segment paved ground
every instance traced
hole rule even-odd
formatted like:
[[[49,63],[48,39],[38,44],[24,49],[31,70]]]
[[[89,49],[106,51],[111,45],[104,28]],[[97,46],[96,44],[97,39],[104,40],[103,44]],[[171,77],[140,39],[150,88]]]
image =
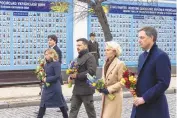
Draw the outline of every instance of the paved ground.
[[[0,118],[36,118],[36,114],[34,112],[38,111],[39,106],[28,106],[30,107],[13,108],[0,109]],[[167,98],[169,106],[170,114],[170,118],[176,118],[176,94],[167,94]],[[129,118],[130,116],[132,104],[132,98],[124,98],[123,107],[123,109],[122,118]],[[44,118],[62,118],[62,116],[60,112],[55,112],[59,109],[53,108],[51,109],[47,109],[46,114]],[[98,118],[100,117],[101,106],[100,108],[101,101],[95,101],[95,104],[97,115]],[[85,111],[84,107],[82,106],[79,113],[78,118],[88,118]],[[67,105],[70,106],[70,104]]]

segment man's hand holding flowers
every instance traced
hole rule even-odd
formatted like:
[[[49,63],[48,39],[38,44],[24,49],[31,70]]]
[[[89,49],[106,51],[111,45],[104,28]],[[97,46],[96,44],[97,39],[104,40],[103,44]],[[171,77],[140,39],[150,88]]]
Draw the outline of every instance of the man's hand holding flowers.
[[[136,84],[137,80],[135,76],[135,73],[132,72],[126,67],[125,66],[125,70],[123,74],[123,77],[120,82],[122,86],[125,86],[125,88],[129,89],[129,90],[134,97],[135,99],[137,97],[136,90],[135,92],[136,88]]]
[[[77,76],[77,72],[78,66],[76,61],[71,61],[71,63],[69,65],[68,69],[66,70],[66,74],[68,74],[69,75],[68,80],[68,87],[71,88],[72,86],[72,81],[74,78],[75,80]]]
[[[77,75],[76,73],[68,75],[73,79],[76,79]]]

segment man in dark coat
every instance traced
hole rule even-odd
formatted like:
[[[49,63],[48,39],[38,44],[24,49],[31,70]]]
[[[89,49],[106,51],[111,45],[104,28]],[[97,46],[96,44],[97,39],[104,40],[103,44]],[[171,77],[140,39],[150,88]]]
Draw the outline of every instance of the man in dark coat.
[[[99,65],[98,59],[100,58],[99,49],[99,45],[97,41],[95,39],[95,34],[94,33],[90,33],[90,39],[88,45],[89,52],[93,54],[96,60],[97,65]]]
[[[56,35],[49,35],[48,38],[48,43],[49,47],[54,49],[57,53],[59,57],[59,62],[62,63],[62,53],[60,49],[57,45],[58,40]],[[61,78],[60,81],[61,85],[63,85],[63,81]],[[61,77],[62,79],[62,76]]]
[[[168,56],[165,52],[158,48],[155,42],[156,42],[157,38],[157,30],[152,27],[145,27],[141,29],[140,28],[138,35],[139,39],[139,43],[141,47],[145,52],[143,53],[139,56],[138,65],[138,78],[136,88],[136,92],[138,97],[134,99],[134,105],[132,111],[131,118],[170,118],[169,113],[169,111],[167,101],[165,94],[165,91],[169,86],[171,78],[171,67],[170,60]]]
[[[88,116],[88,118],[96,118],[96,114],[93,102],[93,99],[94,89],[90,87],[89,86],[87,83],[87,78],[86,74],[88,73],[93,76],[94,75],[96,74],[96,61],[94,57],[90,52],[89,54],[88,47],[88,43],[87,39],[83,38],[77,40],[77,50],[79,54],[77,59],[78,69],[78,73],[76,74],[72,74],[69,76],[69,80],[71,78],[75,80],[75,85],[73,90],[73,94],[71,100],[71,109],[69,114],[69,118],[77,118],[78,112],[82,103],[84,103],[85,108]]]

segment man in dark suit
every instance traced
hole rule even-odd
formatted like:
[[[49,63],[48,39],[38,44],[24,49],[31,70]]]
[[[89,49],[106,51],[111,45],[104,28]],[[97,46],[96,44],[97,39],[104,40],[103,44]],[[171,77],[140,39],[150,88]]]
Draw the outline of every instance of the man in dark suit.
[[[98,59],[100,58],[99,49],[99,45],[97,41],[95,39],[95,35],[96,37],[95,33],[90,33],[90,39],[88,43],[88,48],[89,52],[93,54],[96,60],[97,65],[99,65]]]
[[[54,49],[57,53],[59,57],[59,62],[62,63],[62,53],[60,49],[57,45],[58,39],[56,35],[49,35],[48,38],[48,43],[49,47]],[[60,82],[62,86],[63,84],[62,75],[60,75],[61,77]],[[66,108],[68,111],[68,107],[66,104]],[[59,109],[59,111],[60,111],[60,110]]]
[[[139,39],[139,43],[141,47],[145,52],[143,53],[139,56],[138,65],[138,78],[136,88],[136,92],[138,97],[134,99],[134,103],[132,111],[131,118],[170,118],[169,113],[167,100],[164,92],[169,86],[171,78],[171,67],[170,60],[168,56],[165,52],[158,48],[156,44],[157,36],[157,32],[155,28],[151,27],[145,27],[141,29],[140,28],[138,35]]]
[[[49,47],[54,49],[57,53],[59,57],[59,62],[62,63],[62,53],[60,49],[57,45],[58,40],[56,35],[49,35],[48,38],[48,43]]]
[[[94,57],[90,52],[89,54],[88,47],[88,43],[87,39],[83,38],[81,38],[77,40],[77,50],[79,54],[77,59],[78,69],[78,73],[76,74],[70,74],[69,79],[71,78],[75,80],[75,85],[73,89],[73,94],[71,100],[71,109],[69,114],[69,118],[77,118],[77,116],[81,105],[83,102],[88,116],[88,118],[96,118],[96,114],[93,102],[93,99],[94,89],[90,87],[89,86],[87,83],[87,78],[86,74],[88,73],[93,76],[94,75],[96,74],[96,61]]]

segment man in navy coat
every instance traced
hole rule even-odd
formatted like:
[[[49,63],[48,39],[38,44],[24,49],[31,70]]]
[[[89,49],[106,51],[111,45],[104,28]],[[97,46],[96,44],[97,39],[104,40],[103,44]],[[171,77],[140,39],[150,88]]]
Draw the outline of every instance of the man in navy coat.
[[[49,47],[54,49],[57,53],[59,58],[59,62],[62,63],[62,53],[60,49],[57,45],[58,39],[56,35],[49,35],[48,37],[48,41]],[[62,75],[60,75],[61,77],[60,82],[62,86],[63,84]]]
[[[139,57],[138,64],[138,78],[136,88],[136,92],[138,97],[134,99],[134,103],[132,111],[131,118],[170,118],[169,113],[167,100],[164,92],[169,86],[171,78],[171,67],[170,60],[168,56],[165,52],[158,48],[156,44],[157,36],[157,32],[155,28],[151,27],[145,27],[141,29],[140,29],[138,33],[139,43],[141,47],[144,51]]]
[[[57,45],[58,41],[58,39],[56,35],[49,35],[48,37],[48,41],[49,47],[54,49],[57,53],[59,57],[59,62],[62,63],[62,53],[60,49]]]

